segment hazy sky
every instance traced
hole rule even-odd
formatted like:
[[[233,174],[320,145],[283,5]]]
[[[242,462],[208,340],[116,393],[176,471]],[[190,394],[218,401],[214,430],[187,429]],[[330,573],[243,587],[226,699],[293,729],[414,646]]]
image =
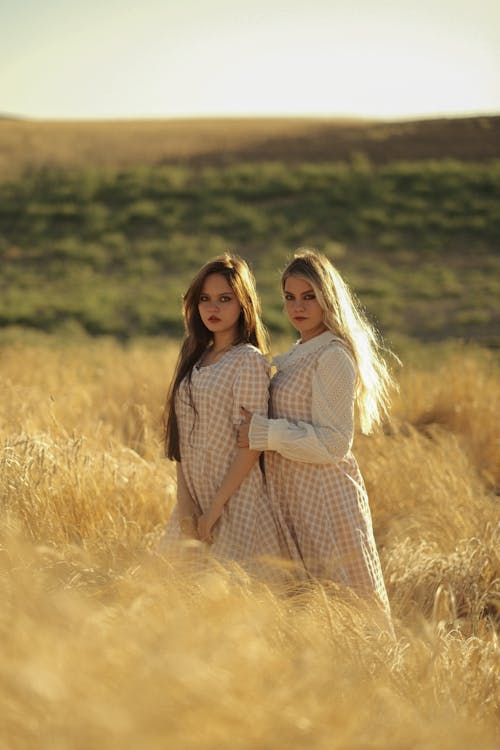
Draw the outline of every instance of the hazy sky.
[[[43,118],[144,117],[267,114],[359,115],[389,117],[486,112],[500,112],[500,0],[220,0],[15,0],[5,0],[0,10],[0,112]]]

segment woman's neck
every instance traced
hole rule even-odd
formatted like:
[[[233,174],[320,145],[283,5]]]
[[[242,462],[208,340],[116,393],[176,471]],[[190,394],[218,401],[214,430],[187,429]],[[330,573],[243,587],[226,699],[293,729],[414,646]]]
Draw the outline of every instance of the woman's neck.
[[[235,336],[234,332],[228,332],[227,334],[223,333],[214,335],[213,343],[212,348],[214,352],[218,352],[230,348],[234,344],[235,340]]]
[[[320,335],[328,330],[327,325],[322,324],[315,329],[314,329],[305,333],[301,336],[300,343],[302,344]]]
[[[205,366],[213,364],[223,357],[231,348],[235,342],[235,336],[214,336],[213,343],[206,349],[197,365],[198,369]]]

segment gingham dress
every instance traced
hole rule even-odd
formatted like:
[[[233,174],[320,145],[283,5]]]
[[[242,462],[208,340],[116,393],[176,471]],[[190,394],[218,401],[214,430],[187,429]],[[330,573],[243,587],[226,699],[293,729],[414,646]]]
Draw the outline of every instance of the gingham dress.
[[[293,544],[289,545],[288,555],[315,578],[328,579],[349,586],[362,596],[369,597],[375,595],[388,614],[389,606],[374,535],[366,490],[356,461],[351,452],[356,371],[353,360],[343,343],[328,331],[303,344],[296,344],[290,352],[274,359],[277,371],[271,382],[270,419],[253,416],[250,431],[250,444],[253,449],[265,449],[265,469],[269,499],[284,519]]]
[[[242,421],[240,406],[261,415],[267,415],[269,392],[269,364],[258,350],[250,344],[242,344],[234,347],[214,364],[193,368],[191,382],[191,395],[197,414],[190,405],[187,378],[182,381],[177,394],[175,405],[180,437],[180,449],[182,470],[191,496],[202,513],[208,510],[230,467],[237,451],[237,426]],[[238,489],[225,504],[222,514],[212,531],[213,542],[209,551],[220,559],[235,561],[246,567],[249,572],[256,572],[257,568],[246,563],[259,556],[279,557],[282,552],[278,537],[279,531],[268,502],[262,473],[258,462],[250,471]],[[180,529],[177,505],[172,512],[161,547],[164,552],[178,551],[179,543],[183,538]]]

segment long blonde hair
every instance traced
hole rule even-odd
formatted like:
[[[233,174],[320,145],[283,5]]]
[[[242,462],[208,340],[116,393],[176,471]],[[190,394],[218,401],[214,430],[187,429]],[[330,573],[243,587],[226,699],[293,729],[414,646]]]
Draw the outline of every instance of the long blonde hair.
[[[261,307],[253,275],[246,261],[235,254],[227,253],[206,263],[195,276],[183,298],[183,315],[185,331],[185,337],[182,343],[164,411],[165,451],[168,458],[181,461],[178,426],[175,410],[175,397],[182,380],[187,377],[191,405],[196,416],[196,410],[192,401],[190,390],[192,369],[209,345],[213,344],[213,335],[204,324],[199,313],[198,304],[205,280],[210,275],[219,274],[224,277],[235,294],[241,308],[236,337],[232,344],[251,343],[264,353],[269,351],[269,339],[267,331],[261,319]]]
[[[327,328],[342,340],[354,358],[358,373],[355,398],[359,413],[361,431],[367,434],[388,415],[390,403],[390,391],[397,387],[382,356],[383,347],[376,331],[367,319],[345,281],[327,257],[315,250],[300,247],[283,272],[282,277],[282,290],[288,277],[293,276],[305,278],[311,285],[324,314],[323,320]]]

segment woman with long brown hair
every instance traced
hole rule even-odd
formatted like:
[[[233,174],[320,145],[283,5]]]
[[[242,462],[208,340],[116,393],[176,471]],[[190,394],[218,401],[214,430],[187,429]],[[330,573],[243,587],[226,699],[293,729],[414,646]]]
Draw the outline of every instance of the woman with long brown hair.
[[[281,275],[286,315],[301,337],[290,351],[273,359],[277,372],[271,382],[270,418],[254,413],[243,405],[242,413],[246,421],[238,430],[238,445],[265,452],[265,469],[269,500],[275,511],[285,519],[289,556],[305,574],[315,579],[329,579],[348,586],[362,596],[378,600],[389,614],[389,605],[374,537],[367,495],[361,474],[351,450],[354,432],[354,407],[357,406],[361,430],[367,434],[386,414],[393,382],[381,353],[381,347],[373,330],[339,273],[325,256],[315,251],[303,250],[297,253]]]
[[[240,404],[256,414],[267,415],[268,404],[269,365],[263,354],[268,348],[267,334],[260,317],[260,305],[253,276],[246,262],[234,254],[226,254],[206,263],[196,275],[184,297],[183,310],[186,335],[182,343],[166,405],[166,455],[177,463],[177,503],[169,521],[161,547],[166,551],[187,536],[210,544],[212,552],[219,558],[244,563],[262,555],[280,555],[278,533],[268,504],[258,459],[260,451],[235,446],[237,425],[241,422]]]

